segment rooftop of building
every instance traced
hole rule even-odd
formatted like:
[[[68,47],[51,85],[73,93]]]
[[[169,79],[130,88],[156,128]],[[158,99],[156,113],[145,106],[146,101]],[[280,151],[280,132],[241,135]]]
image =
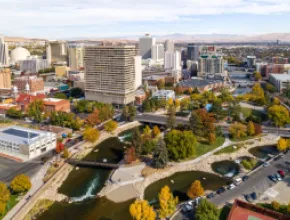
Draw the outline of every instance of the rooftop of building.
[[[64,99],[50,98],[46,98],[44,99],[43,100],[45,105],[57,105],[63,103],[69,102],[69,101]]]
[[[235,201],[231,209],[230,213],[228,217],[228,220],[289,220],[290,218],[290,217],[274,211],[266,209],[256,205],[241,201],[242,200],[235,200]]]
[[[164,96],[174,93],[176,93],[172,90],[160,90],[156,91],[153,95],[154,96]]]
[[[0,109],[8,109],[13,107],[17,107],[18,106],[14,104],[0,103]]]
[[[247,56],[247,58],[252,59],[256,59],[256,56]]]
[[[290,80],[290,74],[276,74],[270,73],[271,76],[278,80],[283,80],[281,81],[286,80],[288,80],[286,81]]]
[[[203,87],[204,87],[211,84],[220,83],[224,81],[220,78],[221,79],[212,78],[214,79],[208,79],[198,78],[196,77],[189,80],[181,81],[180,80],[179,85],[182,87],[189,87],[193,88],[198,87],[196,88]]]
[[[0,130],[0,140],[9,141],[13,141],[14,143],[27,145],[28,144],[37,141],[37,137],[43,136],[44,135],[48,133],[48,132],[32,129],[16,126],[11,126]]]
[[[43,99],[47,97],[43,94],[38,94],[34,96],[34,95],[27,94],[23,93],[21,93],[21,95],[20,93],[16,99],[16,102],[19,103],[26,104],[24,103],[28,104],[33,101]]]

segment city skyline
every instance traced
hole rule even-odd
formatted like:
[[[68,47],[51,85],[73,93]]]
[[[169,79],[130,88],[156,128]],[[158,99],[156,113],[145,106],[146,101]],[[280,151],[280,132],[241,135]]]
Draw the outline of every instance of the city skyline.
[[[209,1],[195,0],[182,0],[177,2],[172,0],[165,1],[161,0],[157,2],[152,0],[141,1],[137,4],[131,0],[124,0],[116,2],[110,1],[97,1],[85,0],[59,1],[53,0],[49,2],[36,1],[34,0],[29,2],[13,0],[0,0],[1,3],[0,14],[1,33],[7,36],[29,37],[55,39],[78,37],[112,37],[128,35],[142,35],[148,32],[154,35],[165,35],[174,33],[195,34],[202,34],[221,33],[241,35],[249,35],[270,33],[277,32],[290,32],[287,28],[287,22],[290,17],[290,1],[275,0],[222,0]]]

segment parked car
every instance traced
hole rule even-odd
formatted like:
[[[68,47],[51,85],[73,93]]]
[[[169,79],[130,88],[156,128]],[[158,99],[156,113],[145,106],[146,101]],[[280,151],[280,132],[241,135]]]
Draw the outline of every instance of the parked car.
[[[269,175],[268,178],[273,181],[276,182],[277,182],[277,177],[276,179],[275,175]]]
[[[290,162],[286,161],[285,163],[286,165],[290,165]]]
[[[236,178],[235,180],[234,178],[234,183],[236,186],[240,184],[242,181],[242,179],[240,178]]]
[[[246,202],[247,200],[250,204],[253,200],[250,194],[248,194],[246,195],[245,196]]]
[[[245,181],[249,179],[249,176],[246,175],[242,177],[242,180]]]
[[[263,163],[264,168],[265,167],[267,167],[271,164],[268,162],[267,162]]]
[[[207,198],[209,199],[214,198],[215,194],[213,192],[211,193],[207,195],[206,194],[206,198]]]
[[[256,192],[254,192],[250,194],[253,200],[256,200],[257,199],[257,195]]]
[[[278,170],[279,175],[283,178],[285,177],[285,172],[282,170]]]
[[[277,161],[281,159],[283,157],[281,155],[277,157],[273,160],[276,161]]]
[[[231,190],[235,188],[237,186],[234,184],[230,184],[228,187],[229,190]]]
[[[222,194],[226,191],[224,187],[222,187],[217,190],[217,194]]]
[[[187,202],[183,205],[182,210],[184,212],[188,212],[192,210],[193,208],[193,201],[188,201],[190,202]]]
[[[275,175],[276,179],[279,181],[283,180],[282,179],[281,177],[278,173],[276,174]]]

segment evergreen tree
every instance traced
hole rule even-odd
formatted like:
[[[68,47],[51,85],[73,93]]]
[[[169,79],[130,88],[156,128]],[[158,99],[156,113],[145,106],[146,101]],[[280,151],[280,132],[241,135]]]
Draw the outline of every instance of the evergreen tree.
[[[166,166],[168,162],[168,154],[166,146],[164,140],[161,138],[160,137],[156,146],[153,156],[153,166],[158,169],[162,169],[162,168],[166,167]]]
[[[173,129],[174,128],[176,123],[175,108],[173,105],[170,105],[168,109],[167,116],[167,127],[171,129]]]
[[[131,143],[134,148],[135,148],[135,152],[136,156],[140,156],[142,152],[142,139],[141,134],[138,128],[135,128],[132,133],[132,140],[131,142],[133,143]]]

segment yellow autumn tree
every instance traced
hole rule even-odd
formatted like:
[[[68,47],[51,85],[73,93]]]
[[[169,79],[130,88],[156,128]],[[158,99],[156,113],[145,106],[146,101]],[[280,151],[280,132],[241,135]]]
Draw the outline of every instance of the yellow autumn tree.
[[[204,194],[204,188],[202,186],[200,181],[198,180],[197,180],[193,182],[187,192],[188,197],[192,199],[196,198],[197,197],[203,196]]]
[[[112,120],[108,122],[104,125],[104,129],[108,132],[112,132],[118,127],[118,123],[116,121],[112,121]]]
[[[178,107],[180,106],[180,100],[179,99],[175,99],[175,106]]]
[[[4,203],[5,205],[6,203],[10,198],[10,192],[7,186],[4,182],[0,182],[0,202]]]
[[[11,182],[10,187],[11,188],[13,192],[18,193],[20,193],[28,191],[31,187],[31,183],[29,177],[23,174],[21,174],[15,177],[14,178]]]
[[[143,130],[143,135],[146,136],[150,136],[151,132],[151,130],[149,126],[147,124]]]
[[[160,208],[158,212],[159,214],[159,218],[166,218],[174,213],[176,209],[176,206],[178,202],[178,197],[176,197],[174,198],[173,194],[172,194],[170,189],[166,184],[161,190],[158,196],[159,200],[159,204]]]
[[[99,135],[99,130],[96,129],[91,127],[89,127],[85,129],[83,133],[83,136],[84,140],[88,141],[93,143],[94,142],[98,140],[100,133]]]
[[[279,202],[275,201],[272,201],[271,206],[272,204],[272,208],[276,211],[278,211],[280,209],[280,205]]]
[[[249,121],[247,125],[247,132],[249,136],[253,136],[255,133],[255,126],[253,122],[251,121]]]
[[[167,100],[167,105],[169,106],[174,104],[172,103],[174,103],[172,98],[170,98]]]
[[[281,152],[286,151],[288,147],[288,144],[286,139],[282,138],[280,138],[277,144],[277,149]]]
[[[152,137],[154,137],[154,138],[159,136],[160,132],[160,128],[159,130],[158,126],[154,126],[152,130]]]
[[[0,202],[0,215],[4,215],[6,210],[6,203]]]
[[[290,201],[287,206],[287,212],[290,213]]]
[[[148,201],[144,200],[136,200],[135,202],[130,205],[129,210],[131,215],[134,220],[155,220],[156,218],[156,214],[153,208],[149,205]]]

